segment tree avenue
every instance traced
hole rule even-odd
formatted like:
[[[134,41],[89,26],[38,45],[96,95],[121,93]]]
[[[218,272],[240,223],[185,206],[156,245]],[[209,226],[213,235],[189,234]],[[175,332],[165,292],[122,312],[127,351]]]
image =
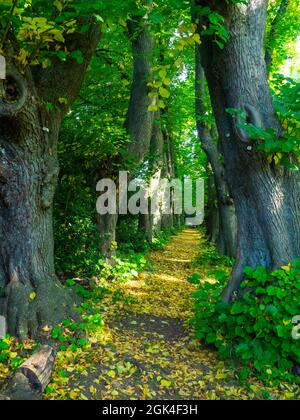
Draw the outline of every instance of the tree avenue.
[[[295,0],[17,0],[0,0],[0,399],[152,399],[287,399],[298,398],[300,362],[298,323],[300,312],[300,131],[299,70],[300,4]],[[82,380],[96,365],[103,375],[87,386]],[[187,321],[195,338],[183,327]],[[118,408],[111,404],[108,415]],[[143,379],[138,376],[142,365]]]

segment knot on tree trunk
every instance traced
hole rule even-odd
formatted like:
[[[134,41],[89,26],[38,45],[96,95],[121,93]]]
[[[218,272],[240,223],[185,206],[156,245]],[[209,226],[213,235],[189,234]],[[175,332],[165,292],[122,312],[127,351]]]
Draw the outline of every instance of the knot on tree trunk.
[[[235,121],[235,130],[238,137],[241,141],[245,143],[249,143],[251,142],[251,138],[248,132],[244,129],[239,126],[243,125],[246,121],[246,124],[250,124],[256,127],[257,128],[263,128],[263,124],[260,112],[252,105],[247,103],[238,106],[238,109],[243,111],[246,115],[246,119],[245,119],[240,115],[236,116]]]
[[[25,80],[16,70],[8,70],[5,80],[1,80],[0,101],[0,117],[11,117],[21,110],[24,106],[27,98],[27,92],[28,92]]]

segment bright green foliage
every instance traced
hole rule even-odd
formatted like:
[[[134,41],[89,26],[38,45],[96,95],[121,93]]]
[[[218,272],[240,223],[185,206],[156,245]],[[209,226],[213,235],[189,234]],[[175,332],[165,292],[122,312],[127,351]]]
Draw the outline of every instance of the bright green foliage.
[[[281,147],[283,152],[293,151],[297,155],[298,161],[300,157],[300,83],[290,78],[286,78],[282,75],[274,74],[272,81],[272,89],[274,93],[274,106],[283,128],[284,134],[282,141],[284,143]]]
[[[132,68],[132,61],[129,42],[121,27],[112,24],[109,33],[103,35],[101,45],[91,63],[87,78],[78,99],[65,119],[60,133],[59,154],[61,170],[55,205],[56,262],[58,271],[65,272],[69,275],[93,275],[95,271],[94,265],[99,259],[99,253],[95,221],[96,211],[96,183],[103,177],[108,177],[116,168],[128,139],[124,126],[130,94],[130,75]],[[122,55],[118,49],[119,44],[123,45]]]
[[[225,44],[229,39],[229,34],[227,30],[224,25],[224,19],[222,15],[215,11],[214,11],[209,7],[195,7],[194,12],[200,19],[207,18],[209,25],[202,30],[201,33],[202,36],[214,36],[214,42],[222,49],[224,48]]]
[[[294,317],[300,314],[300,304],[299,300],[300,286],[300,262],[296,261],[290,265],[282,268],[270,274],[262,267],[256,269],[246,268],[246,278],[242,286],[243,296],[230,305],[225,305],[220,302],[220,295],[227,281],[227,275],[223,272],[213,273],[217,281],[211,283],[198,281],[198,290],[193,295],[195,302],[195,315],[192,321],[195,327],[197,337],[207,344],[215,346],[222,358],[237,358],[244,367],[241,371],[241,378],[246,379],[253,369],[258,373],[258,377],[270,383],[278,384],[280,380],[300,381],[293,374],[293,369],[300,364],[300,344],[292,336],[294,326],[292,322]]]
[[[80,62],[79,56],[80,52],[71,51],[66,44],[66,38],[76,32],[84,32],[89,30],[91,21],[90,18],[92,15],[97,18],[100,6],[100,2],[93,2],[89,1],[85,2],[84,7],[82,1],[78,0],[56,0],[52,1],[30,0],[22,0],[1,3],[0,33],[2,37],[0,48],[2,50],[9,32],[9,28],[12,27],[19,44],[19,53],[17,59],[21,64],[41,65],[45,68],[51,65],[52,58],[56,57],[64,61],[70,56]],[[79,23],[78,17],[80,12],[82,22],[86,20],[85,24]]]
[[[17,349],[16,343],[12,337],[7,336],[6,338],[2,339],[0,339],[0,363],[6,362],[5,363],[7,364],[13,369],[17,368],[22,362],[24,360],[17,354],[16,350],[20,349],[20,345]],[[1,376],[1,368],[0,370],[0,378]]]
[[[195,264],[202,267],[209,267],[213,266],[216,268],[231,267],[233,266],[233,262],[230,258],[226,256],[222,256],[218,253],[214,244],[208,242],[203,250],[197,257],[195,260]]]
[[[124,126],[130,97],[133,60],[129,38],[123,20],[110,18],[90,67],[86,80],[79,97],[64,121],[60,136],[59,155],[61,169],[55,207],[56,266],[58,271],[69,275],[94,275],[99,260],[98,235],[95,224],[96,183],[99,179],[114,176],[119,169],[132,169],[132,162],[128,161],[126,154],[126,147],[129,139]],[[157,103],[162,111],[161,124],[164,132],[170,135],[176,165],[176,177],[189,176],[195,179],[204,174],[205,158],[195,134],[194,107],[194,46],[195,26],[190,23],[189,8],[179,14],[179,5],[171,11],[170,5],[164,4],[160,10],[164,19],[164,26],[158,17],[158,7],[155,7],[149,16],[157,37],[154,56],[153,80],[149,82],[149,94],[157,98]],[[117,230],[118,251],[122,253],[143,252],[149,248],[143,232],[139,231],[137,217],[120,217]],[[137,173],[145,178],[153,176],[145,170],[155,157],[148,154],[142,169]],[[163,239],[155,238],[155,246],[160,246]],[[169,40],[173,38],[174,48],[169,49]],[[177,49],[184,39],[184,50]],[[173,37],[178,26],[178,36]],[[165,14],[169,12],[168,21]]]
[[[22,64],[41,65],[45,68],[52,65],[54,59],[58,58],[63,61],[69,58],[75,59],[81,65],[83,61],[82,51],[77,50],[73,51],[71,44],[66,40],[76,33],[85,33],[91,29],[91,25],[96,22],[101,26],[103,31],[110,31],[113,25],[117,22],[122,26],[126,26],[126,19],[131,11],[138,13],[145,13],[145,9],[132,0],[121,2],[117,0],[106,1],[80,0],[21,0],[5,1],[1,0],[0,5],[1,15],[0,20],[0,52],[3,48],[10,28],[12,27],[20,48],[17,60]]]
[[[100,0],[21,0],[17,2],[0,0],[0,53],[4,55],[3,48],[11,26],[20,46],[16,58],[21,65],[49,67],[57,60],[65,61],[70,59],[79,64],[84,62],[83,52],[78,49],[72,50],[69,41],[75,33],[86,33],[94,20],[101,26],[102,38],[89,66],[86,79],[79,96],[63,122],[58,150],[61,169],[54,209],[55,253],[56,270],[61,278],[81,278],[66,281],[66,286],[74,290],[82,302],[78,310],[82,318],[81,324],[68,320],[53,328],[46,325],[43,330],[59,343],[61,350],[78,351],[89,345],[86,338],[91,330],[100,332],[103,327],[103,300],[109,296],[114,304],[124,299],[120,291],[126,282],[137,283],[139,271],[150,268],[144,253],[150,249],[160,250],[175,230],[171,229],[158,235],[150,246],[140,229],[137,217],[120,217],[117,229],[117,241],[112,244],[117,255],[108,264],[100,255],[96,222],[96,183],[101,178],[115,177],[119,170],[129,169],[145,179],[149,179],[156,156],[149,154],[140,168],[126,158],[126,147],[129,140],[125,125],[131,89],[133,66],[132,50],[127,25],[132,16],[142,16],[148,19],[152,37],[155,41],[151,76],[148,81],[149,96],[153,101],[148,110],[160,115],[159,123],[165,136],[169,138],[176,178],[193,178],[206,177],[206,158],[196,133],[194,76],[195,68],[195,44],[201,44],[201,37],[210,36],[221,50],[229,39],[223,16],[209,7],[197,7],[192,14],[206,21],[206,25],[199,34],[197,22],[191,22],[191,3],[187,0],[157,0],[150,8],[140,1]],[[291,374],[293,367],[300,364],[299,342],[292,338],[292,318],[300,313],[299,295],[300,289],[300,263],[296,262],[291,266],[285,267],[271,274],[262,268],[246,270],[246,279],[243,284],[243,296],[227,307],[220,303],[220,296],[229,274],[214,273],[216,281],[204,282],[197,273],[188,280],[199,288],[193,295],[195,300],[195,316],[193,320],[198,338],[207,344],[215,346],[222,358],[237,358],[242,365],[241,376],[245,380],[254,369],[261,379],[275,383],[282,379],[298,380]],[[294,52],[299,28],[299,3],[295,0],[290,0],[283,16],[274,24],[281,0],[271,0],[269,8],[266,45],[273,53],[270,81],[273,93],[275,108],[283,128],[279,139],[273,130],[265,130],[246,123],[246,116],[239,110],[228,110],[234,117],[239,116],[239,126],[250,135],[252,151],[272,165],[284,165],[295,170],[300,160],[300,113],[299,82],[275,73]],[[217,254],[215,248],[205,243],[205,250],[194,262],[206,270],[211,267],[231,269],[232,261]],[[0,340],[0,366],[16,368],[21,361],[11,338]],[[217,144],[217,132],[208,91],[206,91],[205,106],[206,112],[198,118],[210,130]],[[67,105],[67,98],[61,97],[56,104],[44,103],[50,114],[60,105]],[[171,264],[164,276],[168,278],[171,271],[180,266]],[[232,4],[246,4],[247,0],[226,0]],[[169,389],[170,381],[162,379],[162,386]],[[170,305],[165,311],[171,310],[175,305]],[[164,287],[169,290],[170,280]],[[176,315],[182,310],[177,306]],[[81,285],[82,279],[89,284]]]
[[[296,42],[298,42],[300,30],[300,4],[298,0],[289,0],[285,1],[286,6],[284,8],[282,13],[278,13],[280,6],[283,2],[283,0],[271,0],[269,3],[269,7],[267,19],[266,48],[272,50],[272,64],[271,68],[272,72],[277,72],[285,61],[285,60],[289,59],[295,55]],[[298,63],[298,72],[300,68],[300,63]]]

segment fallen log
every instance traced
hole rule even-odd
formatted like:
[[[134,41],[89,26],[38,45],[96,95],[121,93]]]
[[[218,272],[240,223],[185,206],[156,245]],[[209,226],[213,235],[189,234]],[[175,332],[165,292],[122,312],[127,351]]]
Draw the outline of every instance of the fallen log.
[[[56,356],[55,350],[51,347],[46,345],[42,347],[37,351],[16,370],[15,374],[9,383],[7,388],[2,395],[2,398],[13,400],[37,400],[42,398],[42,395],[47,385],[49,384],[54,367]]]

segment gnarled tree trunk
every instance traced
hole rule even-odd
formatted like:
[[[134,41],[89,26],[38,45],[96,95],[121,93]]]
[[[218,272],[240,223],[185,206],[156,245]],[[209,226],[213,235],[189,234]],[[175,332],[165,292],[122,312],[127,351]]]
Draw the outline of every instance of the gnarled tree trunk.
[[[267,0],[251,0],[245,5],[235,5],[217,1],[196,1],[199,5],[212,7],[224,16],[226,27],[231,35],[223,50],[218,47],[211,37],[203,36],[203,60],[225,161],[226,174],[229,187],[234,200],[238,222],[238,246],[237,261],[229,283],[223,295],[224,301],[229,301],[238,295],[239,289],[244,277],[243,272],[245,266],[262,266],[272,269],[300,257],[300,171],[293,172],[269,163],[265,154],[258,152],[242,130],[237,128],[231,116],[226,112],[227,108],[243,109],[246,113],[248,122],[266,129],[273,128],[279,137],[281,133],[281,127],[275,115],[267,79],[265,59],[263,51],[267,8]]]
[[[8,70],[2,97],[0,99],[0,284],[0,314],[6,317],[9,333],[23,338],[29,335],[33,337],[37,334],[39,325],[59,323],[67,316],[73,315],[73,299],[59,282],[55,275],[53,254],[52,207],[59,167],[57,157],[57,143],[60,124],[64,114],[79,91],[90,57],[99,39],[99,29],[94,28],[84,35],[73,34],[68,41],[68,47],[80,48],[85,55],[84,63],[80,65],[70,59],[63,63],[57,60],[48,70],[37,67],[18,67],[9,53],[7,53]],[[50,112],[44,106],[45,101],[57,104],[57,110]],[[68,105],[59,105],[58,98],[65,97],[68,101]]]

